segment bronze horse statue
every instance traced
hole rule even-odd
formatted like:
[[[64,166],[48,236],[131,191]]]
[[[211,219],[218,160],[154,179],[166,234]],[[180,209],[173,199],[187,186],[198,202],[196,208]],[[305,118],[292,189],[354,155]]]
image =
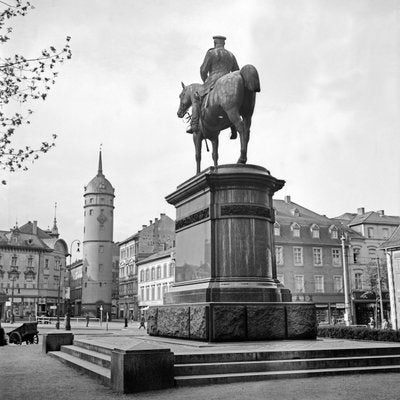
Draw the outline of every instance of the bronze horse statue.
[[[247,160],[247,149],[250,133],[251,119],[254,111],[256,92],[260,92],[260,85],[258,73],[255,67],[251,65],[246,65],[239,71],[232,72],[221,77],[216,82],[214,87],[204,99],[201,106],[199,125],[199,131],[192,134],[195,146],[196,168],[197,175],[200,173],[201,151],[203,139],[209,139],[212,144],[212,157],[214,162],[214,166],[218,166],[218,149],[219,135],[220,131],[228,128],[233,124],[236,128],[239,134],[241,147],[240,156],[237,163],[245,164]],[[179,118],[183,118],[192,104],[195,95],[202,92],[202,84],[195,83],[186,86],[182,83],[183,90],[180,95],[180,105],[177,114]]]

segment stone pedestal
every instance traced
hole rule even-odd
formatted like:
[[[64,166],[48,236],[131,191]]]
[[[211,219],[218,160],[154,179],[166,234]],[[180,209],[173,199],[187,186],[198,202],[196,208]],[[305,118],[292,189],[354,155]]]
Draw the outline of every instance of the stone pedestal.
[[[285,181],[274,178],[263,166],[230,164],[210,168],[180,185],[175,192],[165,198],[176,207],[176,256],[175,283],[164,299],[164,306],[150,310],[148,333],[155,335],[181,337],[204,340],[250,340],[254,337],[267,338],[288,338],[288,308],[282,305],[279,312],[284,328],[279,330],[279,334],[253,334],[251,326],[264,315],[267,320],[277,313],[275,305],[292,301],[290,293],[277,279],[274,240],[274,211],[272,198],[275,192],[283,187]],[[181,336],[181,331],[190,333]]]

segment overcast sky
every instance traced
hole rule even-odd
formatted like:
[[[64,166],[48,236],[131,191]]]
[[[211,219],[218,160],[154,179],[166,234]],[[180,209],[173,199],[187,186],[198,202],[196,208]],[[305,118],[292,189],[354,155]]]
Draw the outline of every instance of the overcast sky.
[[[52,133],[58,133],[57,147],[31,166],[29,171],[5,175],[9,185],[0,187],[0,230],[35,220],[43,230],[52,225],[56,201],[58,228],[68,245],[75,239],[83,240],[83,187],[97,174],[99,145],[103,143],[103,172],[115,188],[114,241],[123,240],[163,212],[175,219],[175,210],[163,199],[195,172],[194,148],[191,136],[185,133],[186,126],[176,115],[182,81],[187,84],[200,81],[199,68],[215,34],[227,36],[226,48],[234,53],[240,66],[250,63],[258,68],[261,84],[254,113],[247,162],[267,167],[275,177],[286,180],[286,186],[274,196],[279,199],[290,194],[293,201],[316,212],[332,217],[364,207],[368,210],[384,209],[388,215],[400,215],[399,129],[400,123],[400,0],[221,0],[217,1],[161,0],[31,0],[36,8],[26,16],[14,20],[12,40],[1,48],[1,57],[18,52],[31,58],[50,45],[61,47],[67,35],[71,36],[72,59],[59,68],[59,78],[45,102],[29,104],[34,111],[29,128],[18,130],[18,141],[31,144],[50,139]],[[239,141],[230,141],[228,130],[221,133],[220,164],[236,162],[239,156]],[[211,154],[203,151],[202,169],[212,164]]]

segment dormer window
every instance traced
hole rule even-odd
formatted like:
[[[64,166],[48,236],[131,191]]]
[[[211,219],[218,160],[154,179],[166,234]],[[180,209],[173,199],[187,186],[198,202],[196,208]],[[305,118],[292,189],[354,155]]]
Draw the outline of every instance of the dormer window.
[[[280,236],[280,227],[279,223],[276,222],[274,225],[274,235],[276,236]]]
[[[300,227],[297,223],[293,223],[291,226],[291,229],[293,233],[293,237],[300,237]]]
[[[298,209],[296,208],[295,208],[291,210],[291,212],[293,216],[298,217],[300,216],[300,213]]]
[[[331,237],[331,239],[338,239],[338,229],[335,225],[331,225],[329,228],[329,232]]]
[[[312,238],[320,238],[320,229],[318,225],[314,224],[313,224],[310,229],[311,230]]]

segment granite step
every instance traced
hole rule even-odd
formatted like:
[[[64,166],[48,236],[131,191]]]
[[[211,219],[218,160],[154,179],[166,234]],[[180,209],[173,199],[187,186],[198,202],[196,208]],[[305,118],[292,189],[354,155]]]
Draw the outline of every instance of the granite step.
[[[95,343],[91,340],[78,339],[74,339],[74,345],[81,348],[100,353],[106,355],[111,356],[112,350],[114,346],[110,344],[109,345],[103,344]]]
[[[214,363],[234,362],[257,361],[286,360],[301,359],[324,358],[356,357],[361,356],[373,356],[396,355],[400,355],[400,346],[378,347],[325,349],[292,351],[245,351],[229,352],[225,353],[221,352],[197,353],[198,354],[178,353],[175,354],[175,364]]]
[[[284,371],[253,372],[249,373],[214,374],[207,375],[175,376],[175,385],[179,387],[184,386],[192,386],[216,384],[224,384],[238,382],[244,382],[268,380],[278,379],[305,378],[309,377],[328,376],[350,374],[381,373],[396,372],[400,372],[400,365],[394,366],[372,366],[362,367],[340,368],[331,368],[306,370]]]
[[[68,354],[101,366],[105,368],[111,368],[111,355],[101,353],[97,351],[91,350],[86,349],[86,348],[74,345],[65,345],[61,347],[61,351]]]
[[[95,378],[104,384],[109,386],[111,381],[111,369],[103,367],[75,356],[66,353],[62,351],[55,351],[53,352],[48,352],[47,354],[52,357],[79,371],[83,372]]]
[[[400,355],[380,355],[376,356],[342,357],[326,358],[321,358],[281,360],[259,361],[220,362],[214,363],[195,363],[175,364],[174,368],[175,376],[204,375],[259,372],[278,371],[283,371],[306,370],[312,369],[343,368],[367,366],[400,365]]]

